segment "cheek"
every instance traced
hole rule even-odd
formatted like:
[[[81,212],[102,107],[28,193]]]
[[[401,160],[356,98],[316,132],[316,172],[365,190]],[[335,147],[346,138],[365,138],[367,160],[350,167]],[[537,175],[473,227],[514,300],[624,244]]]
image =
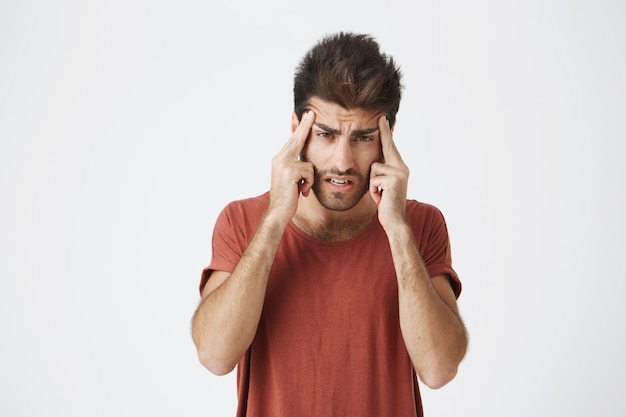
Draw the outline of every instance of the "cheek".
[[[362,159],[361,157],[362,164],[366,164],[370,167],[372,163],[377,162],[384,162],[383,157],[382,151],[378,148],[374,148],[369,151],[362,154]]]
[[[305,160],[309,162],[323,162],[320,160],[323,160],[325,155],[332,153],[332,149],[325,147],[323,142],[318,140],[312,140],[309,138],[306,143],[301,153],[306,159]]]

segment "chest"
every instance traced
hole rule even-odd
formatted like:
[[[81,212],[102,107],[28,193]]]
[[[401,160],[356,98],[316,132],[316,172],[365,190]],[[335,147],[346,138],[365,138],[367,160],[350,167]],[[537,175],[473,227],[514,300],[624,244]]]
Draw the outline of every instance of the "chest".
[[[313,337],[330,338],[337,342],[353,343],[357,340],[365,340],[382,329],[395,332],[398,327],[398,310],[397,281],[387,240],[374,236],[351,245],[341,246],[332,245],[315,247],[296,239],[284,240],[278,252],[269,279],[263,315],[264,321],[273,332],[309,340]]]

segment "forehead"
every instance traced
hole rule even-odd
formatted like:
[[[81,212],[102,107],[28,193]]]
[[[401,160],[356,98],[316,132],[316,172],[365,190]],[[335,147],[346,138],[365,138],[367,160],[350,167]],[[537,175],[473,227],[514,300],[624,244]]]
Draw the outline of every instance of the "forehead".
[[[321,123],[337,128],[341,127],[342,125],[349,124],[354,128],[363,129],[377,127],[378,119],[383,113],[379,111],[374,111],[361,108],[347,109],[337,104],[323,100],[318,97],[312,97],[309,101],[309,108],[315,112],[316,116],[315,121]]]

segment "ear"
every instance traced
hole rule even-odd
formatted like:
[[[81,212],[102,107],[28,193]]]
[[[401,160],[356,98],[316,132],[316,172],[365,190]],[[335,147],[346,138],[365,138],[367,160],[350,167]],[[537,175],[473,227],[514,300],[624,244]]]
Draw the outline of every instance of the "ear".
[[[297,128],[299,124],[299,121],[296,113],[294,112],[292,113],[291,128],[291,132],[294,133]]]

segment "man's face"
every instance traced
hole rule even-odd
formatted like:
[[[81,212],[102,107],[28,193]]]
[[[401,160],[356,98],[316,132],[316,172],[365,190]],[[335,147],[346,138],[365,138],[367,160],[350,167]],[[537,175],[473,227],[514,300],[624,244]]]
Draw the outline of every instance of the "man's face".
[[[315,112],[315,121],[301,157],[303,160],[313,163],[315,170],[315,177],[312,191],[322,206],[330,210],[344,211],[355,207],[369,191],[370,170],[371,164],[382,159],[378,119],[383,113],[359,109],[347,110],[336,104],[313,97],[309,102],[309,109]]]

